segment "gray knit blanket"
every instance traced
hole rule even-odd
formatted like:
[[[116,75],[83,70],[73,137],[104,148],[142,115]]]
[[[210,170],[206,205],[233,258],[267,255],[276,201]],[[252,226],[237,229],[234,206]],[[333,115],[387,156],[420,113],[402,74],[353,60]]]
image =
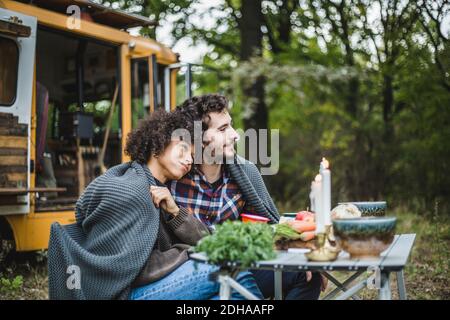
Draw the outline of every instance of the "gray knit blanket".
[[[257,213],[270,219],[270,223],[278,223],[280,218],[278,211],[267,189],[263,179],[256,165],[242,157],[236,155],[235,162],[227,165],[227,167],[232,177],[238,185],[246,201],[246,205],[250,205]]]
[[[76,223],[64,226],[57,223],[52,224],[48,252],[49,292],[50,299],[127,299],[130,291],[130,285],[137,276],[149,257],[157,237],[159,224],[159,212],[153,204],[149,191],[149,185],[156,184],[147,166],[143,166],[134,161],[115,166],[89,184],[76,204]]]
[[[50,299],[128,299],[131,285],[147,261],[157,238],[159,225],[159,211],[153,204],[149,191],[149,185],[156,185],[153,177],[146,165],[141,165],[136,162],[128,162],[111,168],[103,175],[95,179],[85,190],[76,204],[76,223],[63,226],[57,223],[52,224],[48,252],[49,294]],[[243,158],[237,156],[236,163],[227,165],[233,178],[239,186],[246,200],[246,204],[251,205],[259,214],[269,217],[272,223],[278,222],[279,214],[267,190],[263,180],[256,166]]]

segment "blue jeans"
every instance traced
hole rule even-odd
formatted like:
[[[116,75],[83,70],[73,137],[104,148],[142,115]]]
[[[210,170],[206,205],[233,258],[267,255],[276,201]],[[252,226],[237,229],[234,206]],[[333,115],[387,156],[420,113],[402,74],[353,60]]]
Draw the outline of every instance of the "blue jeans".
[[[317,272],[312,272],[312,279],[308,282],[306,279],[306,272],[283,272],[282,277],[282,284],[283,296],[285,300],[316,300],[319,298],[321,290],[321,275]],[[265,298],[273,298],[275,294],[274,283],[274,271],[268,270],[251,270],[254,276],[257,284]]]
[[[209,300],[207,299],[215,300],[219,298],[219,282],[209,280],[209,274],[220,269],[216,266],[208,265],[208,264],[196,262],[189,260],[163,278],[157,281],[144,286],[132,289],[129,299],[132,300]],[[244,272],[240,272],[235,280],[257,297],[262,299],[263,297],[259,289],[253,276],[249,271]],[[231,300],[243,300],[244,297],[232,289]]]

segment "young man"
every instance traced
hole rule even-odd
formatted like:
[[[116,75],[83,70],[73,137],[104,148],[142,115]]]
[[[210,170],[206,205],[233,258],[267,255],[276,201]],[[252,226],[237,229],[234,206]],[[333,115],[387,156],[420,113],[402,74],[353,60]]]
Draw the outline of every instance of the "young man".
[[[239,219],[241,213],[249,213],[262,216],[270,219],[270,223],[277,223],[279,219],[279,214],[268,192],[260,173],[254,164],[236,155],[235,144],[239,137],[232,125],[232,120],[228,111],[228,100],[224,96],[216,94],[209,94],[202,96],[194,97],[185,101],[179,108],[182,112],[189,113],[202,122],[203,138],[202,142],[203,156],[202,163],[195,165],[189,174],[177,181],[172,181],[169,185],[176,202],[179,206],[185,208],[211,229],[228,219],[235,220]],[[323,286],[320,274],[308,272],[292,272],[283,274],[283,291],[285,299],[317,299]],[[254,277],[265,298],[274,297],[274,271],[253,270]]]

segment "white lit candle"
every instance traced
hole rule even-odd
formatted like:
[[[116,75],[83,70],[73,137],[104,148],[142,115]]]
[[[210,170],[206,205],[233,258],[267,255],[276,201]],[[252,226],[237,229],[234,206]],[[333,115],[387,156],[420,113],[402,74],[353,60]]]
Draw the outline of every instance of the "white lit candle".
[[[324,221],[325,226],[331,225],[331,218],[330,214],[331,210],[331,173],[329,169],[329,162],[323,157],[320,167],[320,174],[322,178],[322,185],[321,183],[322,190],[321,194],[322,198],[322,205],[321,210],[323,211]]]
[[[310,201],[310,210],[311,212],[315,212],[316,208],[315,210],[315,202],[314,195],[315,197],[314,190],[314,181],[312,181],[311,184],[311,190],[309,195]]]
[[[320,174],[316,175],[315,179],[313,183],[313,189],[315,208],[316,233],[317,234],[326,232],[325,231],[325,226],[324,221],[325,223],[322,207],[322,178]]]

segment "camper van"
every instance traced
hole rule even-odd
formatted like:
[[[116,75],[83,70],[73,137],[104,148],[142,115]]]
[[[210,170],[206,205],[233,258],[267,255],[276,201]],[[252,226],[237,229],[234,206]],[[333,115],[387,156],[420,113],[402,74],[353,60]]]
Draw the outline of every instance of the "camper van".
[[[158,108],[173,109],[176,103],[176,83],[182,66],[177,55],[170,49],[150,38],[131,35],[129,31],[134,28],[150,26],[157,23],[144,17],[105,7],[87,0],[44,0],[20,1],[0,0],[0,241],[14,244],[16,251],[27,251],[47,249],[50,226],[53,222],[69,224],[74,222],[76,201],[89,183],[108,168],[128,160],[123,151],[127,135],[145,116]],[[185,88],[190,88],[190,77],[186,76]],[[190,97],[190,90],[186,90],[186,97]]]

